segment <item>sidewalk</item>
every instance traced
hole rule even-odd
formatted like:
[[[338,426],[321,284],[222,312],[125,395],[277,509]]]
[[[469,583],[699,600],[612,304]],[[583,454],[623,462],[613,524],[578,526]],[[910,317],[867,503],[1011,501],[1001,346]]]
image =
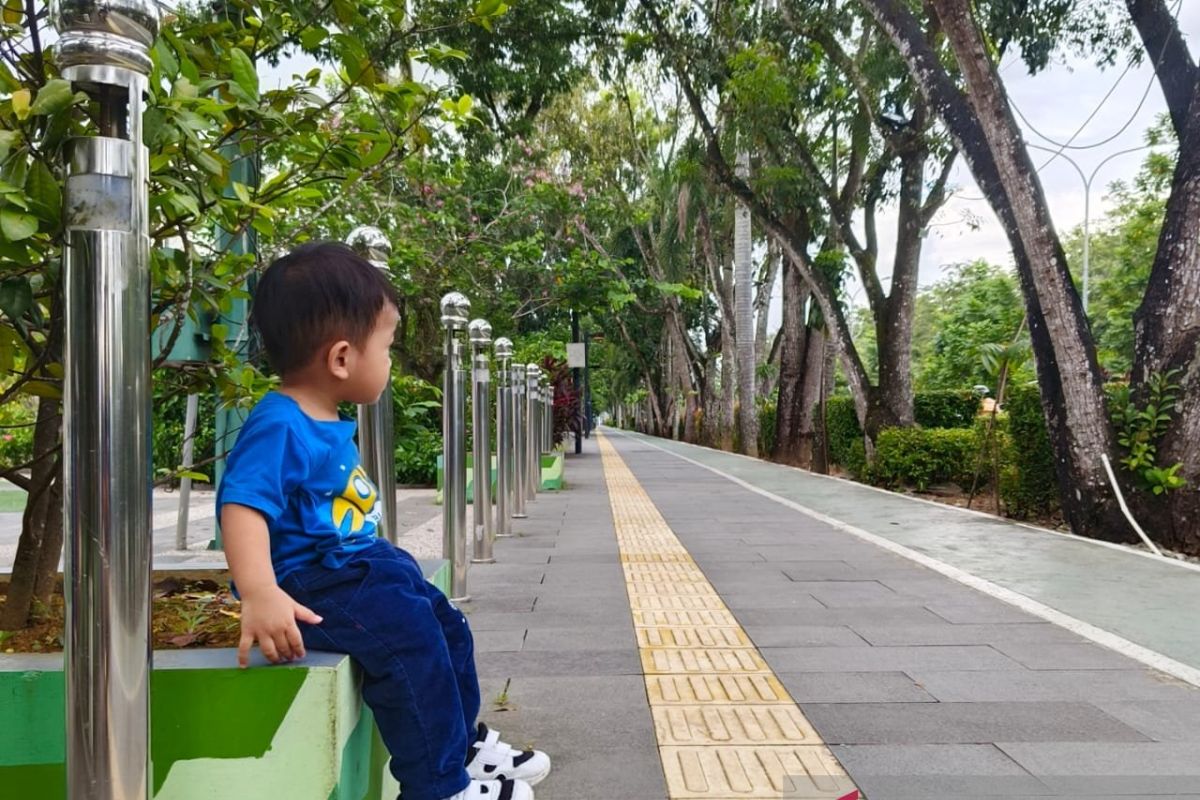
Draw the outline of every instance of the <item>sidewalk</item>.
[[[763,784],[769,754],[830,751],[869,800],[1016,797],[1200,797],[1200,690],[949,577],[931,566],[1010,591],[1005,597],[1076,616],[1085,632],[1107,631],[1136,643],[1141,656],[1155,648],[1167,662],[1193,668],[1200,572],[1099,546],[886,495],[777,466],[672,443],[607,432],[608,486],[594,439],[568,463],[569,490],[540,496],[514,539],[497,542],[497,564],[472,567],[467,611],[476,634],[484,696],[484,717],[515,743],[543,746],[555,757],[555,772],[537,789],[538,800],[791,797]],[[784,697],[734,697],[726,690],[776,684],[786,689]],[[773,492],[837,520],[839,527],[763,495]],[[682,576],[667,588],[642,581],[650,569]],[[664,532],[679,548],[642,565],[639,552],[660,552]],[[737,476],[739,484],[674,453]],[[802,716],[792,718],[784,705],[762,705],[794,700]],[[901,544],[926,565],[887,549]],[[682,578],[689,553],[699,572]],[[725,698],[700,697],[705,692],[727,691]],[[644,507],[627,498],[644,491]]]

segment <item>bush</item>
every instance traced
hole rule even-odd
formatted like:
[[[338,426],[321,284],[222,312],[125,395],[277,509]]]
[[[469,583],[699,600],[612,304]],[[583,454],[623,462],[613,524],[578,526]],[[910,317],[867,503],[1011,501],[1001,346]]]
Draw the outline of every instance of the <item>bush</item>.
[[[436,467],[437,459],[442,453],[442,439],[439,433],[426,429],[415,429],[403,437],[398,437],[395,452],[395,458],[398,484],[434,485],[436,481]]]
[[[163,380],[155,382],[152,411],[152,459],[155,477],[175,472],[181,465],[185,430],[187,399],[186,389]],[[211,392],[200,393],[193,449],[193,463],[202,462],[212,457],[215,451],[216,396]],[[210,464],[196,469],[212,478],[214,467]]]
[[[914,416],[916,424],[924,428],[972,428],[980,406],[980,398],[972,391],[941,390],[937,391],[918,392],[914,396]]]
[[[29,399],[15,399],[0,407],[0,467],[16,467],[27,463],[32,459],[34,428],[36,417],[36,401]]]
[[[949,428],[890,428],[881,432],[876,442],[876,458],[870,469],[870,476],[874,482],[889,488],[911,486],[921,492],[936,483],[952,482],[969,491],[972,482],[979,444],[975,429]]]
[[[832,462],[846,468],[854,475],[853,463],[865,463],[865,456],[855,457],[854,448],[863,449],[863,434],[858,422],[853,399],[848,396],[830,397],[826,402],[826,429],[828,441],[829,455]]]
[[[776,434],[777,412],[775,400],[766,399],[759,401],[758,432],[759,454],[765,457],[774,450]]]
[[[1049,516],[1059,508],[1059,498],[1054,456],[1046,428],[1038,390],[1036,386],[1013,388],[1004,404],[1008,415],[1008,430],[1011,443],[1009,451],[1011,464],[1002,474],[1001,493],[1010,515],[1019,518],[1034,516]]]

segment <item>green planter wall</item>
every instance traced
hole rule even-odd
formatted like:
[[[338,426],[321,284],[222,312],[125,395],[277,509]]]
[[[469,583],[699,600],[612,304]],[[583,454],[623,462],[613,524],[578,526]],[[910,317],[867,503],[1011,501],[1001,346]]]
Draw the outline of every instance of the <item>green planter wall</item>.
[[[564,488],[564,468],[565,458],[563,452],[557,451],[550,454],[545,454],[541,456],[542,476],[542,491],[558,491]],[[474,473],[473,456],[467,455],[467,503],[473,502]],[[443,456],[437,456],[437,488],[436,503],[441,504],[444,482],[444,467]],[[497,482],[497,457],[493,454],[491,458],[491,479],[494,498]]]

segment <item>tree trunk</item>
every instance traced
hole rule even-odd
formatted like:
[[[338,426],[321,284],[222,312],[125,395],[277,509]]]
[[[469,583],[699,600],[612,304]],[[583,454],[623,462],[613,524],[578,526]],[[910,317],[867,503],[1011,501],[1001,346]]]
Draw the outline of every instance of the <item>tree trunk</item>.
[[[815,407],[814,434],[813,471],[822,474],[828,474],[830,469],[829,444],[826,421],[827,421],[826,400],[834,392],[835,380],[835,358],[833,350],[829,345],[827,330],[821,327],[822,345],[820,354],[821,360],[821,367],[818,386],[818,399]]]
[[[798,465],[806,469],[825,472],[824,460],[819,457],[819,431],[823,429],[820,414],[825,377],[828,347],[824,329],[810,327],[806,336],[805,375],[800,407],[798,456]]]
[[[965,0],[932,0],[968,87],[966,97],[954,86],[906,5],[896,0],[862,0],[906,60],[919,88],[950,130],[980,186],[1008,233],[1024,292],[1047,429],[1056,454],[1057,475],[1064,513],[1075,532],[1096,538],[1127,540],[1130,535],[1108,485],[1099,455],[1114,453],[1114,438],[1103,395],[1101,376],[1085,319],[1033,165],[1009,110],[1003,89]]]
[[[1139,514],[1147,517],[1151,529],[1168,547],[1200,555],[1200,230],[1195,221],[1200,218],[1200,81],[1196,81],[1187,118],[1186,134],[1180,141],[1179,155],[1155,258],[1144,298],[1135,315],[1136,348],[1133,381],[1136,395],[1141,393],[1153,374],[1179,370],[1176,380],[1182,386],[1174,417],[1160,443],[1157,461],[1159,468],[1182,464],[1179,474],[1189,485],[1160,498],[1147,494],[1139,504]]]
[[[737,335],[736,348],[738,367],[738,396],[742,453],[757,458],[758,425],[755,392],[755,355],[753,303],[754,297],[751,255],[751,211],[745,203],[735,202],[734,252],[735,276],[735,307]],[[744,182],[748,178],[750,163],[749,152],[743,149],[738,155],[738,170]]]
[[[0,630],[17,630],[27,626],[34,598],[46,603],[53,588],[62,549],[61,460],[60,438],[61,430],[61,400],[41,397],[34,432],[33,451],[35,460],[32,466],[30,485],[19,539],[6,599],[0,619]]]
[[[783,268],[783,312],[781,336],[775,439],[772,455],[773,460],[783,463],[796,465],[800,463],[799,449],[801,440],[800,420],[802,415],[803,387],[805,383],[806,326],[804,312],[810,292],[799,270],[790,259],[786,259]]]
[[[774,239],[769,239],[767,257],[762,270],[763,280],[758,288],[754,303],[755,323],[755,351],[757,359],[757,371],[763,375],[757,388],[757,396],[768,397],[771,381],[768,370],[764,369],[771,361],[771,344],[768,340],[769,309],[780,266],[780,250]]]

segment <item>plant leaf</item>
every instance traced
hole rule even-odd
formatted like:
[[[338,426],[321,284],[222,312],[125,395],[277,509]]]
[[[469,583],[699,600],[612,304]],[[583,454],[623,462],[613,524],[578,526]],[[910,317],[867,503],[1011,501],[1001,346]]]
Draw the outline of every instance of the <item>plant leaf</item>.
[[[259,97],[259,81],[255,65],[245,51],[236,47],[230,51],[230,64],[233,77],[238,86],[242,88],[250,98],[257,101]]]

